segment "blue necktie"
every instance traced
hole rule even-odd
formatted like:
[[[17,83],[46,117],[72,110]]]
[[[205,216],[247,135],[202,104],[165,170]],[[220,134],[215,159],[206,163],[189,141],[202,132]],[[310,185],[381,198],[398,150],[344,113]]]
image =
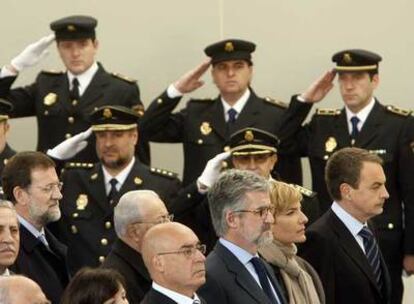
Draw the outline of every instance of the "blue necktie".
[[[363,227],[359,233],[363,240],[365,251],[366,256],[371,267],[373,271],[374,277],[377,283],[380,290],[381,290],[383,286],[382,277],[382,272],[380,260],[380,253],[379,248],[372,233],[368,227]]]
[[[110,204],[113,204],[116,194],[117,196],[118,191],[116,187],[116,186],[118,183],[118,181],[114,178],[113,177],[110,181],[111,187],[110,191],[108,195],[108,200]]]
[[[358,126],[358,122],[359,124],[360,120],[357,116],[353,116],[350,120],[352,125],[351,136],[352,139],[355,139],[359,133]]]
[[[228,117],[228,123],[234,124],[236,120],[237,112],[235,109],[231,108],[227,111]]]
[[[274,294],[270,285],[269,278],[268,278],[265,266],[262,260],[258,257],[254,257],[249,261],[251,261],[259,278],[260,284],[261,285],[264,292],[272,303],[278,304],[281,303],[276,297],[276,295]],[[278,292],[276,287],[274,287],[275,291]]]

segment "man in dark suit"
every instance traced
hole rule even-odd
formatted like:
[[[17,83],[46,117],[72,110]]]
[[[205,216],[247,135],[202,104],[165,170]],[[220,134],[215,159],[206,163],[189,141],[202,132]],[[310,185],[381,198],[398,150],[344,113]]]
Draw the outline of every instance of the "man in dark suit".
[[[13,103],[14,107],[11,117],[18,117],[37,116],[38,136],[37,150],[43,152],[75,134],[88,129],[88,116],[94,109],[109,103],[133,108],[138,114],[142,115],[144,109],[136,81],[115,73],[108,73],[95,59],[99,44],[94,31],[98,20],[89,16],[70,16],[52,22],[50,26],[56,35],[49,35],[30,45],[20,54],[12,60],[10,64],[2,68],[0,72],[0,96],[9,100]],[[21,71],[38,63],[48,52],[47,48],[56,37],[57,49],[67,70],[62,72],[58,71],[42,71],[38,76],[33,84],[21,88],[9,89]],[[75,161],[97,161],[93,142],[91,142],[86,149],[76,156]],[[145,163],[149,164],[149,150],[147,142],[141,141],[139,148],[139,158]]]
[[[11,274],[9,269],[14,263],[17,257],[19,250],[20,240],[19,225],[16,211],[12,203],[8,201],[4,200],[0,200],[0,276],[8,276]]]
[[[273,270],[265,261],[258,256],[257,252],[259,243],[272,240],[271,225],[274,221],[269,194],[269,188],[267,180],[250,171],[231,169],[222,173],[216,183],[210,188],[208,195],[210,210],[213,224],[219,239],[213,251],[208,255],[206,263],[206,282],[197,292],[209,303],[227,304],[234,303],[244,304],[257,303],[263,304],[272,303],[282,304],[287,302],[283,295],[281,287],[274,276]]]
[[[268,98],[258,97],[250,86],[253,74],[253,66],[251,54],[255,49],[255,44],[251,42],[237,39],[229,39],[209,45],[204,51],[210,58],[169,86],[165,92],[151,103],[143,118],[142,125],[145,135],[150,141],[161,142],[183,142],[184,154],[184,165],[183,184],[187,185],[195,180],[200,175],[208,160],[227,149],[225,145],[232,133],[246,127],[255,127],[269,132],[276,135],[281,139],[280,158],[276,169],[284,181],[302,184],[302,174],[299,156],[294,139],[293,130],[297,130],[309,110],[298,107],[289,107],[284,103]],[[213,80],[219,91],[220,95],[214,99],[191,99],[184,109],[176,113],[172,113],[184,94],[192,92],[204,84],[199,78],[208,70],[211,62],[212,68],[211,72]],[[291,112],[292,119],[281,124],[282,119],[286,112]],[[291,109],[295,110],[294,114]]]
[[[125,193],[120,199],[114,210],[114,223],[116,234],[118,238],[115,242],[110,252],[101,267],[116,269],[123,275],[126,284],[125,288],[129,303],[139,303],[143,298],[145,294],[151,287],[151,279],[143,260],[141,253],[144,234],[154,225],[172,220],[172,215],[169,215],[167,210],[164,204],[155,192],[148,190],[136,190]]]
[[[373,52],[362,50],[344,50],[333,55],[332,59],[336,64],[335,70],[330,71],[312,85],[302,94],[293,98],[313,102],[317,102],[324,98],[331,89],[337,73],[340,92],[344,103],[344,109],[318,109],[312,118],[311,122],[303,131],[301,141],[304,147],[304,154],[309,156],[314,190],[318,193],[320,199],[322,212],[328,210],[332,201],[328,193],[324,179],[324,171],[327,161],[334,152],[344,147],[354,146],[366,149],[379,156],[383,159],[386,178],[386,185],[390,195],[385,205],[384,212],[372,220],[378,232],[379,244],[390,272],[393,288],[392,303],[402,303],[403,286],[401,276],[403,267],[409,273],[414,273],[414,185],[412,181],[414,177],[414,155],[410,144],[413,140],[413,135],[410,130],[414,124],[409,111],[403,110],[391,105],[386,106],[382,104],[374,97],[374,93],[379,84],[379,64],[381,57]]]
[[[139,137],[137,121],[139,117],[135,112],[127,108],[119,106],[104,106],[93,112],[90,118],[92,129],[96,138],[96,150],[100,160],[97,164],[77,163],[69,163],[62,177],[64,184],[63,189],[62,218],[59,224],[60,236],[68,244],[68,261],[71,272],[76,272],[81,266],[88,266],[95,267],[101,264],[107,256],[116,237],[113,227],[113,210],[122,194],[132,190],[146,189],[155,191],[167,205],[177,193],[180,188],[180,182],[174,173],[164,170],[148,167],[134,157],[135,146]]]
[[[164,223],[151,227],[144,237],[142,248],[143,259],[153,281],[152,286],[141,303],[144,304],[180,304],[184,303],[193,304],[203,304],[207,303],[195,292],[205,281],[205,245],[200,244],[199,240],[192,230],[182,224],[176,223]]]
[[[311,263],[318,273],[322,282],[325,292],[327,304],[356,303],[387,304],[391,299],[391,284],[387,268],[372,231],[368,225],[369,219],[382,213],[389,195],[385,187],[386,179],[382,166],[382,161],[380,157],[365,150],[357,148],[345,148],[334,153],[327,163],[326,172],[326,181],[329,192],[334,200],[331,208],[318,220],[308,228],[306,233],[307,241],[302,245],[301,256]]]
[[[19,274],[23,274],[37,282],[50,300],[54,303],[59,303],[61,295],[69,280],[66,259],[66,246],[59,242],[55,237],[45,226],[49,223],[58,221],[61,216],[61,212],[59,208],[59,201],[62,197],[61,191],[62,185],[57,175],[54,162],[41,152],[20,152],[11,158],[4,169],[2,176],[2,181],[5,197],[14,203],[17,211],[20,224],[20,250],[16,261],[12,270]]]

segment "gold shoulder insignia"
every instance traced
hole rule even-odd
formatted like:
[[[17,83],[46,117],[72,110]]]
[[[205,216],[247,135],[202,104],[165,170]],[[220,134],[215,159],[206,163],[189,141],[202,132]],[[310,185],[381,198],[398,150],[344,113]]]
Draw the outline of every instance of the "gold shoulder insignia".
[[[286,102],[279,100],[274,99],[270,97],[265,97],[264,100],[269,103],[273,104],[282,108],[288,108],[289,105]]]
[[[80,169],[78,168],[86,169],[90,169],[94,167],[94,164],[92,163],[73,162],[72,162],[69,162],[65,164],[65,169]]]
[[[325,109],[318,109],[320,108],[316,109],[316,115],[329,116],[335,116],[340,115],[341,111],[340,109],[329,109],[323,108]]]
[[[171,171],[170,171],[163,169],[151,167],[150,170],[151,173],[159,175],[166,177],[173,178],[177,178],[178,176],[178,174]]]
[[[131,78],[118,73],[111,73],[111,75],[113,75],[115,77],[125,81],[129,83],[135,83],[136,81],[136,80]]]
[[[139,117],[142,117],[144,115],[145,109],[143,105],[141,104],[137,104],[133,106],[132,109]]]
[[[291,184],[294,188],[298,190],[303,196],[307,197],[312,198],[316,196],[316,192],[314,192],[311,190],[306,188],[299,185],[293,184]]]
[[[389,112],[403,116],[409,116],[412,112],[412,111],[404,109],[391,105],[387,105],[386,108]]]
[[[43,70],[40,72],[45,74],[52,75],[60,75],[64,74],[64,71],[52,70]]]
[[[212,102],[216,99],[210,98],[206,97],[208,98],[206,98],[190,99],[189,102]]]

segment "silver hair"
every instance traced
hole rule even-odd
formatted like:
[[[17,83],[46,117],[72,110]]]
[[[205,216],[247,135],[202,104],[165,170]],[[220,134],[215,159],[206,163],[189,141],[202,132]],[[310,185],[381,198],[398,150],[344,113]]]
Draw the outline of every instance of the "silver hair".
[[[126,234],[128,225],[135,222],[142,220],[142,213],[139,206],[142,201],[147,201],[149,197],[160,199],[157,193],[153,191],[149,190],[136,190],[134,191],[130,191],[124,194],[120,199],[117,205],[114,209],[114,226],[117,236],[120,237],[124,236]]]
[[[15,207],[14,207],[13,203],[7,200],[1,200],[0,198],[0,208],[7,208],[15,211]]]
[[[240,209],[244,207],[247,193],[252,192],[268,192],[269,188],[268,181],[262,177],[248,170],[244,170],[230,169],[232,170],[227,170],[221,174],[215,184],[210,189],[208,193],[208,198],[210,211],[213,225],[217,235],[220,237],[225,235],[228,230],[228,226],[226,218],[226,214],[228,211],[232,211]]]

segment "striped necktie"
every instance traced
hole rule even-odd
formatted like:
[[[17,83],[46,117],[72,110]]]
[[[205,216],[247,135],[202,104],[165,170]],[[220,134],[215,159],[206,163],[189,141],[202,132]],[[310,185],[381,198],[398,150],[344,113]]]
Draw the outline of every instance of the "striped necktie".
[[[363,240],[365,251],[366,256],[371,267],[373,271],[373,274],[379,288],[382,289],[383,285],[382,276],[382,272],[380,260],[380,251],[376,241],[372,233],[368,227],[363,227],[359,233]]]

